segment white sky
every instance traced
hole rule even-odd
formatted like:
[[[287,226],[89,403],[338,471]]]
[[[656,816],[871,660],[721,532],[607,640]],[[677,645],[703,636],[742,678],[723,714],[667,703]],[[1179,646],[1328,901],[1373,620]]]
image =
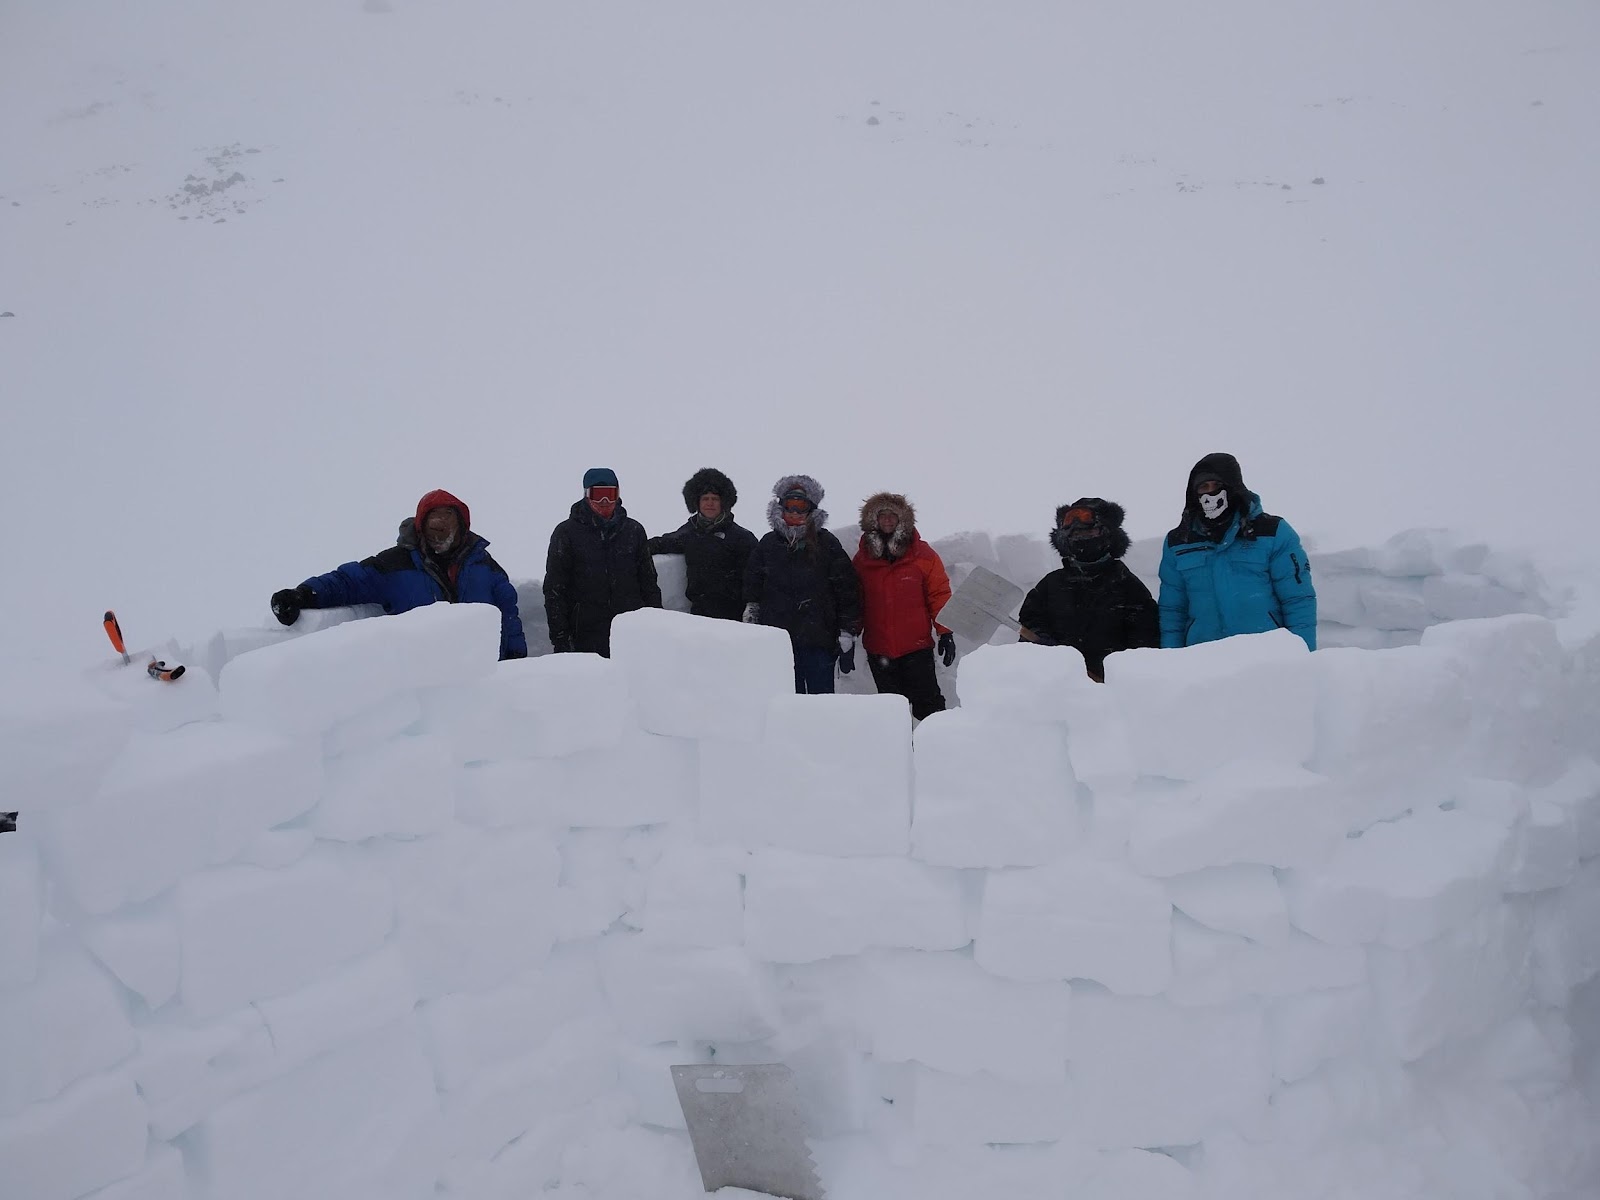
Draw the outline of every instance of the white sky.
[[[100,610],[117,606],[133,641],[263,620],[269,592],[382,548],[425,489],[456,490],[514,578],[541,574],[545,544],[592,464],[616,468],[630,512],[655,533],[683,521],[680,484],[697,466],[719,465],[741,486],[743,522],[759,529],[766,490],[782,472],[815,474],[837,519],[882,487],[909,493],[926,532],[1044,530],[1054,504],[1092,493],[1122,501],[1135,537],[1169,527],[1191,462],[1212,449],[1236,452],[1265,504],[1326,545],[1437,523],[1519,546],[1582,536],[1593,519],[1600,374],[1600,9],[1582,0],[1221,0],[1217,3],[711,3],[392,0],[393,12],[365,12],[360,1],[12,0],[0,8],[0,312],[0,445],[8,508],[0,648],[101,655]],[[182,189],[237,172],[244,180],[200,203]]]

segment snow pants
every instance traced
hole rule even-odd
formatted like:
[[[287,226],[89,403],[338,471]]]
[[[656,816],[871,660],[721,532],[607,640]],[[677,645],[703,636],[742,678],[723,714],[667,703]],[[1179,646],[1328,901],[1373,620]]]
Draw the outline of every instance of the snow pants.
[[[936,680],[934,650],[930,647],[893,659],[875,655],[868,655],[868,661],[878,692],[882,694],[896,694],[906,697],[910,703],[913,717],[919,721],[932,713],[945,710],[946,704]]]

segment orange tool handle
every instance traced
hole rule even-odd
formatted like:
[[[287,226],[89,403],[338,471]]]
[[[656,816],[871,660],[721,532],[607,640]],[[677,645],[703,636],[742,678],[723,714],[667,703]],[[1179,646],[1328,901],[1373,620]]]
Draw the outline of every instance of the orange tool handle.
[[[124,662],[128,664],[131,660],[126,650],[120,626],[113,611],[107,610],[104,615],[103,625],[107,635],[115,650],[122,655]]]

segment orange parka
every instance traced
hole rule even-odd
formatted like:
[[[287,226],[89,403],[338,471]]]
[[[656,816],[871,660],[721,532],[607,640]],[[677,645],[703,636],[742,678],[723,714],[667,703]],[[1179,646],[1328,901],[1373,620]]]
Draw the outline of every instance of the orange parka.
[[[903,496],[881,492],[865,501],[861,511],[862,536],[853,561],[861,587],[863,621],[862,642],[868,655],[896,658],[934,646],[934,631],[949,632],[945,627],[936,625],[934,618],[952,595],[948,575],[940,557],[915,531],[915,510]],[[895,511],[900,522],[894,534],[887,537],[877,530],[877,516],[884,511]]]

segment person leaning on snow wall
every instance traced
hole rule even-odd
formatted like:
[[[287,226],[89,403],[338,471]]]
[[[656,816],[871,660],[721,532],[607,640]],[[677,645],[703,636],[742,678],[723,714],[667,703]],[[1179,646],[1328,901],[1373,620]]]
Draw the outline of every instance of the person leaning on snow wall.
[[[862,642],[878,692],[907,697],[914,719],[920,720],[947,706],[937,683],[934,659],[936,629],[938,651],[947,667],[954,664],[956,653],[953,633],[933,620],[951,597],[950,582],[941,558],[915,529],[915,509],[904,495],[881,492],[864,501],[858,518],[862,533],[853,564],[860,583],[862,614]]]
[[[1160,639],[1156,600],[1122,560],[1131,542],[1123,528],[1124,510],[1119,504],[1096,497],[1087,497],[1057,508],[1049,542],[1062,558],[1064,566],[1046,575],[1026,596],[1018,616],[1022,640],[1072,646],[1082,653],[1088,675],[1098,683],[1104,680],[1104,660],[1109,654],[1130,648],[1158,646]]]
[[[591,468],[583,477],[584,496],[572,505],[569,517],[554,528],[549,545],[543,589],[551,643],[555,652],[591,652],[609,658],[611,621],[619,614],[647,607],[662,608],[662,598],[644,527],[628,516],[620,501],[620,488],[616,474],[608,468]]]
[[[748,561],[744,581],[744,621],[782,628],[789,632],[794,656],[797,694],[822,694],[834,692],[834,664],[843,674],[854,670],[855,639],[861,628],[858,581],[849,556],[835,536],[825,528],[827,513],[819,507],[825,492],[815,478],[793,474],[777,481],[767,508],[771,531],[763,536]]]
[[[1263,512],[1259,497],[1245,486],[1239,461],[1230,454],[1214,453],[1201,458],[1190,472],[1180,524],[1167,534],[1161,556],[1159,609],[1162,647],[1184,647],[1237,635],[1288,628],[1316,650],[1317,603],[1309,562],[1297,534],[1286,520]]]
[[[743,581],[746,565],[758,542],[754,533],[735,523],[733,510],[737,500],[737,490],[727,475],[713,468],[701,468],[683,486],[683,498],[691,517],[677,531],[649,539],[648,548],[650,554],[682,554],[685,559],[687,596],[692,614],[719,619],[740,620],[743,609]]]
[[[386,613],[397,614],[440,601],[495,604],[501,611],[500,659],[524,658],[528,653],[515,588],[507,574],[488,552],[488,541],[471,530],[469,506],[449,492],[438,488],[421,497],[414,514],[400,523],[396,545],[362,561],[344,564],[329,573],[309,578],[296,588],[277,591],[271,598],[272,611],[281,624],[292,627],[303,610],[367,604],[381,605]]]

